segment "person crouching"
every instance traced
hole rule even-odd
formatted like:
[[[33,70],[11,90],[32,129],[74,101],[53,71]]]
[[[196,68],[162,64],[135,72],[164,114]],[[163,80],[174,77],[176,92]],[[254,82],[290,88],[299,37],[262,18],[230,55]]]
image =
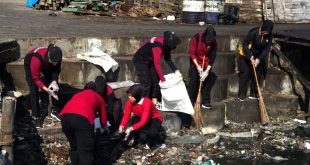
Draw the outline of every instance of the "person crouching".
[[[68,102],[60,113],[59,116],[61,120],[62,129],[65,135],[69,141],[70,147],[70,151],[69,155],[71,160],[71,165],[93,165],[94,163],[95,140],[94,127],[94,121],[97,114],[99,114],[101,126],[104,127],[107,123],[106,104],[102,96],[103,88],[98,87],[95,85],[91,86],[85,86],[84,90],[74,95]]]
[[[130,87],[127,92],[128,94],[128,99],[125,105],[124,115],[121,121],[119,128],[119,133],[125,133],[127,138],[133,131],[134,133],[135,140],[139,140],[143,144],[147,144],[147,147],[154,149],[163,146],[164,141],[166,136],[165,135],[163,127],[161,125],[163,118],[154,104],[150,98],[144,97],[143,92],[145,90],[143,86],[139,84]],[[134,123],[125,130],[126,126],[130,119],[133,113],[132,123]]]

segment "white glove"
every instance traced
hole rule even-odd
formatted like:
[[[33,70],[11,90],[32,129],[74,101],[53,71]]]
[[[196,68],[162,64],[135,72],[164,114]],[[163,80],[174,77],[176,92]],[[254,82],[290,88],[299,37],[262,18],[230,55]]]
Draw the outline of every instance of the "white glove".
[[[165,85],[167,81],[161,81],[160,79],[159,84],[159,86],[164,86]]]
[[[51,83],[50,84],[48,88],[54,92],[58,92],[59,88],[59,87],[56,81],[54,81]]]
[[[120,125],[119,128],[118,132],[121,133],[125,132],[124,131],[124,127]]]
[[[254,61],[254,66],[257,67],[260,62],[260,61],[257,57]]]
[[[182,77],[182,75],[179,70],[177,70],[174,72],[176,76],[181,77]]]
[[[48,88],[48,91],[47,91],[49,95],[50,95],[57,100],[58,100],[58,95],[52,90]]]
[[[255,62],[254,57],[255,56],[251,56],[250,60],[253,65],[254,65]]]
[[[202,72],[201,77],[201,79],[199,80],[204,81],[209,74],[209,70],[204,70],[206,71]]]
[[[203,71],[201,67],[202,66],[197,65],[199,66],[196,66],[196,68],[199,74],[201,74],[202,70]]]
[[[125,134],[125,139],[127,139],[132,131],[133,131],[133,128],[132,127],[128,127],[125,132],[126,136]]]

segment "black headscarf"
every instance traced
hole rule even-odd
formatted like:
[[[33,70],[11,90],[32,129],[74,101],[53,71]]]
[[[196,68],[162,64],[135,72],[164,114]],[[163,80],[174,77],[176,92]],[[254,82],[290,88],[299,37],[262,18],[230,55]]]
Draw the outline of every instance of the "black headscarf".
[[[136,99],[136,103],[137,103],[143,98],[144,94],[144,87],[140,84],[136,84],[132,86],[128,89],[127,93],[131,95]]]
[[[269,35],[273,34],[272,33],[273,28],[274,24],[271,20],[265,20],[263,23],[262,28],[261,26],[261,31],[266,31],[268,34]]]
[[[203,31],[202,38],[203,42],[209,42],[214,40],[216,36],[216,32],[213,26],[207,26],[207,27],[204,32]]]
[[[179,37],[174,34],[176,33],[169,31],[165,31],[164,34],[164,42],[163,44],[166,50],[167,49],[172,50],[176,48],[176,47],[181,41]]]
[[[106,99],[107,94],[106,83],[107,83],[105,78],[102,76],[97,76],[95,79],[96,92],[98,93]]]
[[[53,44],[49,44],[48,49],[48,51],[47,51],[49,55],[49,59],[53,62],[58,62],[62,60],[62,50],[57,46]]]

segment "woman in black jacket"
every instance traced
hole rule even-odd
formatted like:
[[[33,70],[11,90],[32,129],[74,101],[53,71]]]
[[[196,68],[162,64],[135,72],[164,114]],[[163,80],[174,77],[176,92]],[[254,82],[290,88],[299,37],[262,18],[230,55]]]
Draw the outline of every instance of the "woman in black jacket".
[[[253,28],[249,31],[246,38],[244,39],[242,49],[240,49],[238,66],[239,72],[239,85],[238,98],[240,101],[244,101],[246,97],[248,81],[250,80],[250,94],[249,99],[258,99],[257,93],[258,95],[257,89],[255,84],[256,84],[252,65],[254,65],[256,68],[258,79],[259,81],[262,75],[265,75],[267,71],[267,67],[265,62],[265,58],[268,54],[271,48],[272,42],[272,33],[274,22],[267,20],[263,22],[262,26]]]

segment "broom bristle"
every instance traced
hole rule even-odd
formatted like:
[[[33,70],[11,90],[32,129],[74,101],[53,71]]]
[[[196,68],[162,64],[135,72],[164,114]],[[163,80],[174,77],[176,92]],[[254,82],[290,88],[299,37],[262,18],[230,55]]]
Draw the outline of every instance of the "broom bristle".
[[[262,95],[260,98],[259,96],[259,106],[261,119],[261,123],[264,124],[268,123],[269,121],[269,119],[266,109],[263,99]]]
[[[197,97],[196,102],[194,108],[194,123],[195,121],[196,128],[200,129],[202,127],[202,123],[201,110],[201,97],[200,93]]]

